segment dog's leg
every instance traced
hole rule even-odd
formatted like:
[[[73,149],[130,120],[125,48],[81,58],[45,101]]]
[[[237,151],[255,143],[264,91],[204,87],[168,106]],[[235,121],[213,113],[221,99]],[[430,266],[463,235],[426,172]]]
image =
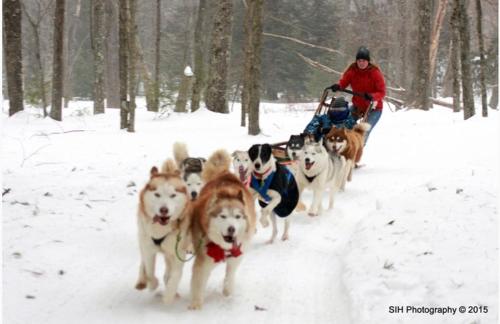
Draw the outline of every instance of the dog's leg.
[[[147,286],[147,280],[144,262],[141,261],[141,263],[139,269],[139,275],[135,288],[138,290],[142,290],[146,288]]]
[[[324,191],[324,186],[320,186],[322,187],[314,188],[313,191],[313,200],[308,215],[312,217],[317,216],[319,215],[320,211],[322,208],[322,201],[321,203],[322,198],[322,194]],[[320,180],[321,182],[321,179],[317,179]]]
[[[182,275],[183,263],[176,259],[175,255],[170,255],[165,257],[167,267],[164,278],[165,284],[165,291],[163,297],[163,302],[166,304],[171,304],[175,299],[179,283]]]
[[[158,280],[155,276],[155,271],[156,251],[152,251],[146,248],[141,248],[141,266],[139,278],[138,282],[136,286],[137,289],[142,289],[146,287],[141,288],[145,282],[150,291],[154,291],[158,286]]]
[[[194,263],[193,267],[191,283],[191,300],[190,304],[188,308],[192,310],[197,310],[202,308],[204,298],[204,294],[207,282],[210,274],[216,264],[212,260],[206,259],[207,257],[201,256],[197,256]]]
[[[329,203],[328,210],[329,210],[333,209],[334,203],[334,197],[336,193],[336,189],[337,185],[336,183],[336,179],[335,178],[333,182],[332,180],[332,183],[329,189]]]
[[[268,190],[267,194],[271,199],[266,207],[262,209],[262,215],[260,220],[262,225],[265,227],[269,226],[268,225],[268,217],[272,217],[273,210],[278,206],[281,201],[281,197],[280,193],[274,190]]]
[[[301,212],[306,210],[307,208],[307,207],[302,201],[302,194],[304,190],[304,185],[299,181],[297,181],[297,183],[299,194],[299,199],[296,207],[294,211],[297,212]]]
[[[289,215],[288,217],[285,217],[284,222],[284,232],[281,238],[282,241],[285,241],[289,239],[289,237],[288,232],[290,223],[289,219]]]
[[[268,216],[264,210],[266,209],[262,209],[261,212],[261,216],[259,219],[260,223],[265,229],[268,225],[269,226]],[[252,188],[249,189],[252,195],[254,202],[259,200],[259,198],[260,194]]]
[[[352,172],[354,168],[355,164],[353,160],[349,160],[350,163],[348,165],[348,173],[347,180],[350,182],[352,179]]]
[[[242,257],[232,257],[227,259],[226,272],[225,279],[224,277],[223,294],[224,296],[228,296],[232,294],[234,290],[235,274],[238,267],[241,262]]]
[[[340,177],[341,181],[340,185],[340,189],[343,191],[345,190],[345,186],[347,182],[347,177],[348,173],[347,170],[348,166],[348,162],[342,155],[340,158],[341,162],[340,163]]]
[[[270,240],[267,241],[267,244],[273,244],[275,239],[277,235],[278,230],[277,227],[277,218],[274,212],[271,213],[272,227],[272,235],[270,239]]]

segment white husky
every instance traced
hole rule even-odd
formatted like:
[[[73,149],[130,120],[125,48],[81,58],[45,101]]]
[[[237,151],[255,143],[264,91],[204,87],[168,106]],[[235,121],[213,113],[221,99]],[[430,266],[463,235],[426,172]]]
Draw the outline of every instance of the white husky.
[[[332,209],[334,202],[334,196],[340,189],[346,168],[346,159],[342,156],[330,156],[321,142],[314,142],[306,141],[303,150],[303,154],[300,158],[299,163],[299,171],[297,174],[297,178],[301,192],[308,187],[313,190],[313,201],[308,212],[309,216],[316,216],[322,213],[322,194],[328,187],[329,191],[329,205],[328,209]]]
[[[149,180],[140,193],[138,213],[138,233],[141,261],[136,289],[141,290],[147,287],[151,290],[157,289],[158,281],[155,275],[155,261],[157,253],[163,253],[166,264],[166,269],[164,279],[165,285],[164,302],[168,304],[174,300],[182,273],[183,263],[178,257],[185,258],[186,248],[191,241],[188,237],[189,217],[189,200],[185,184],[182,180],[173,160],[168,160],[160,173],[156,167],[151,168]],[[176,242],[179,237],[180,241]]]

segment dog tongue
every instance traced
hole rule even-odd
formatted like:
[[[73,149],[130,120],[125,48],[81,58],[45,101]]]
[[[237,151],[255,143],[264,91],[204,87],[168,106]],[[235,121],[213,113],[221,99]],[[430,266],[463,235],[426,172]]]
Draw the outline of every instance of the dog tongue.
[[[153,223],[159,223],[161,225],[167,225],[169,220],[169,217],[165,216],[161,216],[155,215],[153,219]]]
[[[241,165],[239,168],[239,172],[240,180],[243,181],[245,180],[246,176],[246,171]]]

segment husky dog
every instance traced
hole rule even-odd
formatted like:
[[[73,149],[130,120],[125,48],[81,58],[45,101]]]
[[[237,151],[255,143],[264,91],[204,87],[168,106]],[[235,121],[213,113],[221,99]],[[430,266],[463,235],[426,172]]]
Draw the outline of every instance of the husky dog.
[[[192,200],[196,199],[203,185],[203,182],[201,178],[201,173],[203,168],[203,164],[207,161],[203,158],[197,158],[189,157],[186,145],[183,143],[175,142],[173,148],[173,152],[175,160],[181,171],[181,175],[187,186],[189,194]]]
[[[193,267],[191,283],[191,301],[189,309],[200,309],[203,304],[206,285],[211,272],[217,264],[227,262],[226,271],[223,288],[223,294],[227,296],[233,293],[236,271],[255,231],[255,206],[251,195],[245,185],[234,175],[229,172],[229,168],[231,161],[229,154],[222,149],[213,153],[205,165],[202,175],[207,184],[202,188],[199,198],[193,202],[191,231],[193,239],[193,245],[198,248]]]
[[[157,289],[158,281],[155,275],[155,261],[157,253],[161,253],[165,256],[166,270],[164,277],[165,289],[163,301],[168,304],[174,300],[182,273],[183,263],[176,256],[176,252],[180,257],[185,258],[188,243],[187,232],[189,225],[189,200],[186,187],[173,160],[167,160],[164,165],[161,174],[155,166],[150,170],[150,179],[140,193],[138,213],[138,232],[141,260],[138,280],[135,288],[141,290],[147,287],[151,290]],[[180,240],[176,250],[177,237]]]
[[[362,156],[364,143],[364,138],[366,133],[371,127],[369,123],[362,122],[354,126],[352,130],[343,128],[332,127],[328,134],[326,136],[326,144],[328,151],[332,152],[338,155],[342,155],[347,161],[347,170],[346,177],[348,181],[352,181],[352,170],[360,160]]]
[[[277,162],[272,154],[272,147],[268,144],[256,144],[249,149],[248,153],[253,165],[251,179],[250,190],[254,198],[258,199],[259,203],[262,208],[260,220],[263,227],[267,227],[269,224],[268,218],[271,216],[273,228],[272,235],[268,243],[273,243],[277,233],[276,215],[285,219],[285,223],[284,232],[281,239],[288,240],[289,220],[289,216],[297,206],[299,199],[299,190],[293,173],[288,169]]]
[[[304,143],[305,141],[304,136],[300,135],[291,135],[289,141],[287,142],[286,149],[287,154],[290,159],[295,161],[299,159],[303,152]]]
[[[318,216],[322,211],[322,206],[321,202],[323,193],[328,187],[329,191],[329,209],[333,208],[334,198],[335,193],[340,189],[343,176],[343,171],[345,168],[345,159],[341,158],[331,158],[323,144],[321,139],[320,142],[306,141],[304,148],[304,153],[300,159],[299,164],[299,171],[297,177],[301,190],[310,187],[313,191],[313,201],[308,212],[309,216]]]
[[[247,151],[237,151],[232,152],[233,164],[234,172],[238,175],[241,182],[248,188],[250,184],[250,178],[252,165]]]

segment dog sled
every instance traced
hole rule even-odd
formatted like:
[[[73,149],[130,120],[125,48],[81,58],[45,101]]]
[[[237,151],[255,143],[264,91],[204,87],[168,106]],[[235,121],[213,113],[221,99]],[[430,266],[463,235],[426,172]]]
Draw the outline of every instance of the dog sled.
[[[328,95],[331,89],[327,88],[324,91],[320,99],[318,106],[315,111],[314,116],[300,136],[309,137],[318,140],[330,130],[334,126],[340,128],[347,128],[351,129],[357,122],[366,122],[368,116],[376,103],[371,99],[367,112],[362,116],[354,117],[348,106],[348,102],[341,96],[337,97]],[[288,141],[271,144],[273,156],[282,164],[289,164],[293,162],[287,155],[287,147]],[[345,89],[341,89],[337,91],[357,96],[364,97],[364,94]]]

